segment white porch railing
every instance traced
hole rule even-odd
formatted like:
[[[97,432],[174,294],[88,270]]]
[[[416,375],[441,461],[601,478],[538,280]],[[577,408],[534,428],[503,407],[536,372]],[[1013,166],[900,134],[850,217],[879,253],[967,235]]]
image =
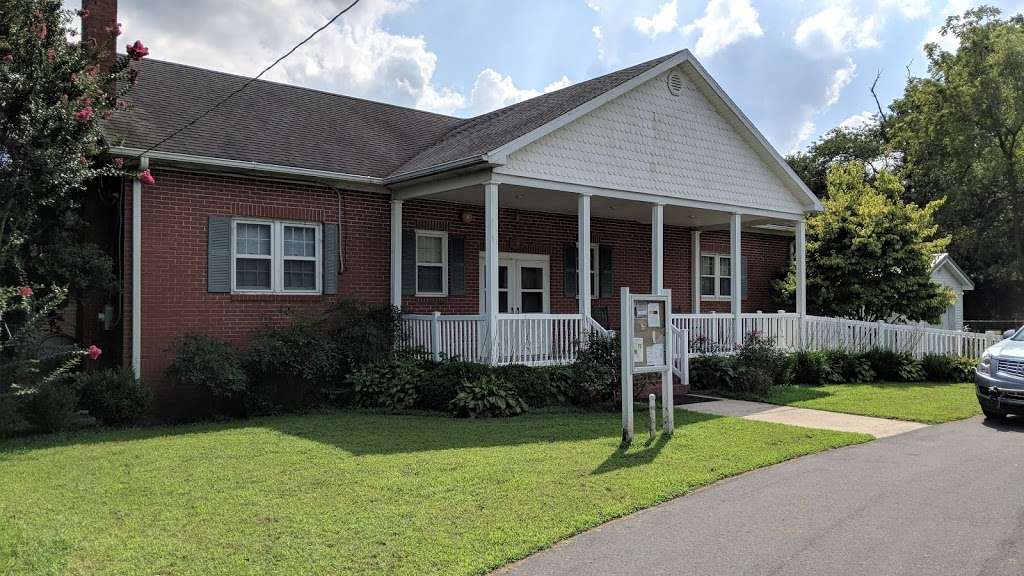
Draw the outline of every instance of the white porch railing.
[[[743,338],[754,332],[774,340],[779,347],[788,350],[817,350],[838,349],[862,351],[874,348],[910,353],[917,357],[930,353],[979,357],[985,348],[1000,340],[1000,336],[947,330],[916,324],[894,324],[812,316],[801,317],[793,313],[743,313],[741,319]],[[493,359],[500,364],[548,365],[573,363],[590,330],[610,334],[592,319],[576,314],[503,314],[498,316]],[[435,361],[448,357],[478,362],[492,361],[491,346],[486,315],[443,315],[435,313],[426,315],[402,315],[407,345],[425,350]],[[734,320],[732,314],[673,314],[670,333],[676,352],[672,360],[673,372],[685,382],[688,371],[688,360],[691,355],[735,351]]]

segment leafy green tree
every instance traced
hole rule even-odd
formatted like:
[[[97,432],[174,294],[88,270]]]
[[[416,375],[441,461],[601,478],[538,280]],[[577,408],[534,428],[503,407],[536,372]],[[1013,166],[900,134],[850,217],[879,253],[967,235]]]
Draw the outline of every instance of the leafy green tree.
[[[1024,279],[1024,15],[1002,20],[998,9],[984,6],[947,19],[941,34],[955,36],[960,47],[951,53],[932,43],[925,47],[930,69],[927,78],[910,78],[903,97],[893,103],[890,130],[891,145],[902,151],[907,198],[920,204],[945,197],[946,201],[935,217],[943,230],[954,238],[950,252],[979,285],[979,291],[1001,292],[999,300],[1008,301],[1006,290],[1019,287]]]
[[[953,294],[947,289],[932,282],[930,277],[932,254],[944,251],[950,239],[938,236],[938,228],[932,217],[943,201],[934,201],[923,207],[901,201],[903,189],[897,177],[888,171],[879,171],[871,183],[865,179],[866,167],[862,162],[833,165],[828,174],[824,211],[807,218],[807,300],[810,313],[871,321],[891,319],[897,317],[912,321],[936,321],[953,299]],[[776,289],[791,300],[796,287],[792,270],[787,278],[776,283]]]
[[[0,0],[0,284],[69,285],[76,290],[109,288],[114,282],[111,260],[94,244],[83,240],[84,222],[80,211],[88,184],[101,176],[122,176],[125,171],[107,158],[99,124],[123,108],[120,99],[135,81],[129,62],[143,57],[149,52],[140,42],[128,47],[128,57],[122,57],[109,69],[95,63],[98,50],[113,50],[113,46],[100,46],[72,41],[76,34],[72,12],[62,9],[60,0]],[[110,31],[110,43],[116,40],[116,31]]]
[[[823,198],[827,191],[827,177],[830,169],[837,164],[856,161],[872,168],[864,174],[866,178],[871,179],[878,169],[893,169],[898,162],[898,158],[889,153],[881,123],[876,119],[861,127],[836,127],[811,144],[806,151],[801,151],[788,155],[785,159],[816,196]]]

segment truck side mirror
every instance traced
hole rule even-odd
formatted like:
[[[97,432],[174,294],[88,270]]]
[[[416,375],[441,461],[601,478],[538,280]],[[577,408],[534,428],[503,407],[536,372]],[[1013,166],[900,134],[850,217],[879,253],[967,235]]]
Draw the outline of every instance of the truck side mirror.
[[[1011,330],[1007,330],[1002,334],[1003,339],[1007,339],[1013,336],[1016,332],[1016,330],[1010,329]]]

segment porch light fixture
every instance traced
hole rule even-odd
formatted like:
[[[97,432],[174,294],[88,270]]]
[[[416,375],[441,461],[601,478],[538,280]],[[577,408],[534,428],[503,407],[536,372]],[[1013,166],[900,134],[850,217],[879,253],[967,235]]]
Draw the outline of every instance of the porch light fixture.
[[[462,210],[460,214],[460,218],[463,223],[468,224],[472,223],[474,219],[474,215],[470,211],[466,210]]]

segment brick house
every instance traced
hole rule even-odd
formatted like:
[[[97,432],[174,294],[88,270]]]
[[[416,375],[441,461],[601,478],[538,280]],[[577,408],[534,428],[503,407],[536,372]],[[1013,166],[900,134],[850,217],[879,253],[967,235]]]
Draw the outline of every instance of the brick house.
[[[157,60],[132,63],[140,79],[127,98],[133,110],[116,116],[104,126],[114,154],[153,172],[156,184],[129,181],[101,183],[121,199],[109,222],[123,269],[122,293],[112,301],[121,319],[108,333],[109,345],[163,396],[172,394],[163,381],[173,339],[188,333],[210,334],[241,345],[254,328],[349,297],[398,306],[414,320],[437,311],[450,323],[445,337],[477,348],[486,327],[529,320],[542,323],[539,348],[552,348],[559,321],[580,329],[617,326],[619,289],[625,285],[635,292],[673,291],[673,314],[710,320],[735,336],[743,331],[741,313],[774,312],[769,282],[795,260],[802,281],[804,215],[821,205],[689,51],[683,50],[473,118],[463,119],[264,81],[253,83],[198,122],[163,143],[157,144],[242,85],[246,78]],[[90,12],[84,36],[100,34],[116,20],[116,0],[84,0]],[[795,313],[804,313],[801,280]],[[466,322],[473,324],[469,335],[457,336]]]

